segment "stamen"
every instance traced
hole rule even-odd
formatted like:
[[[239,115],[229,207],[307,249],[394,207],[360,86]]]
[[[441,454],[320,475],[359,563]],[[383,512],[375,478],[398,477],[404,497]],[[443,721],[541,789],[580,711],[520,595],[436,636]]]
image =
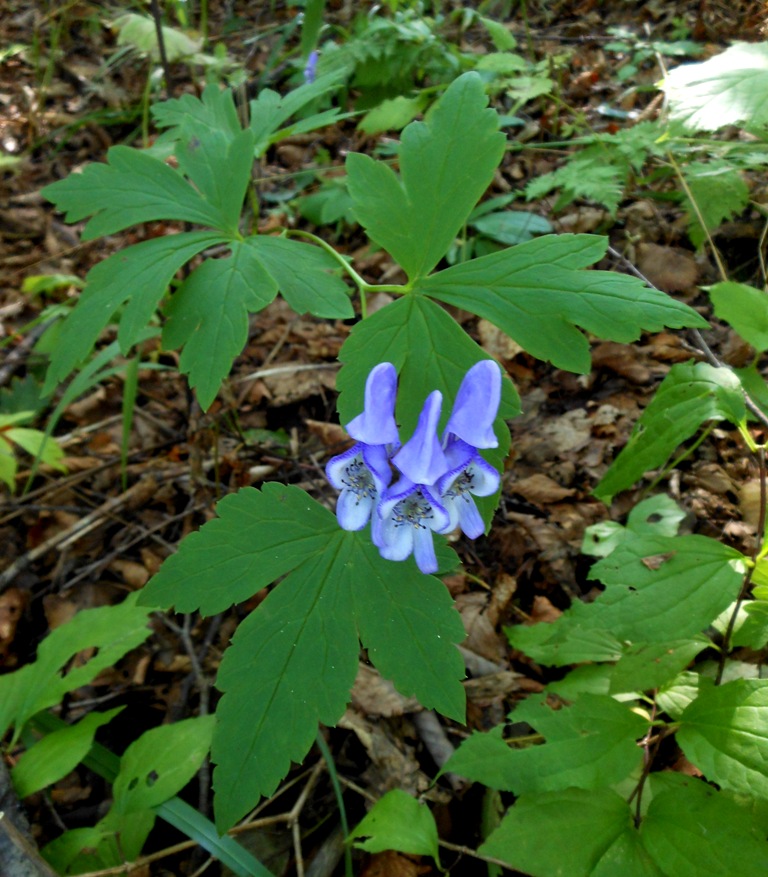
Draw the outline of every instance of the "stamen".
[[[357,495],[356,504],[359,504],[364,497],[373,500],[376,498],[376,489],[374,481],[370,471],[363,461],[361,457],[355,457],[344,469],[345,477],[341,477],[342,485]]]

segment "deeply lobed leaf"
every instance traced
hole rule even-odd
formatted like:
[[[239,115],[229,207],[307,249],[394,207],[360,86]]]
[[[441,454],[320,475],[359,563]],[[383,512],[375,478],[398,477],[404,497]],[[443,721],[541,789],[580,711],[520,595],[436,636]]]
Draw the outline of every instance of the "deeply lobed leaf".
[[[263,795],[272,793],[292,762],[303,758],[315,737],[318,722],[334,724],[345,708],[358,663],[358,636],[379,668],[407,695],[414,694],[427,708],[435,708],[460,721],[463,715],[462,662],[454,644],[464,638],[463,626],[442,583],[419,572],[412,560],[394,566],[381,558],[367,533],[341,531],[334,516],[297,488],[268,483],[261,491],[247,488],[219,503],[219,517],[188,538],[145,589],[141,601],[212,613],[243,600],[285,573],[287,577],[240,626],[222,663],[217,684],[225,692],[217,712],[219,722],[214,739],[217,825],[226,829]]]
[[[604,271],[585,272],[578,270],[600,259],[607,246],[607,239],[586,235],[562,235],[542,237],[499,252],[448,268],[418,282],[416,290],[454,306],[465,309],[489,320],[521,345],[527,352],[560,368],[586,374],[591,366],[588,341],[577,326],[602,338],[626,343],[637,339],[642,331],[657,331],[664,327],[707,326],[706,321],[692,309],[657,290],[646,287],[636,278]]]
[[[351,154],[347,160],[348,179],[356,216],[371,238],[383,247],[403,268],[410,279],[426,276],[445,254],[476,203],[487,188],[503,154],[504,144],[496,112],[488,108],[482,81],[476,73],[467,73],[455,80],[442,96],[424,122],[413,122],[403,131],[400,155],[401,179],[386,165],[361,154]]]

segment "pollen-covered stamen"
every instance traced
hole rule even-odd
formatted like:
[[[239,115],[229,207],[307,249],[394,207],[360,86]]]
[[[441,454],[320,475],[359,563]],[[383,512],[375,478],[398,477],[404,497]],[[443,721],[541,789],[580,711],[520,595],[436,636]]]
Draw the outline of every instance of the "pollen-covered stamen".
[[[357,456],[350,461],[344,468],[342,477],[340,479],[345,488],[353,492],[357,496],[356,503],[358,503],[364,498],[372,500],[376,499],[377,493],[373,477],[370,471],[363,461],[362,456]]]
[[[455,499],[463,498],[468,499],[465,495],[475,492],[475,474],[468,467],[459,474],[451,485],[442,496]]]
[[[423,522],[434,520],[434,511],[432,506],[420,490],[416,490],[397,504],[392,511],[392,515],[395,526],[410,525],[418,529],[429,529],[429,524]]]

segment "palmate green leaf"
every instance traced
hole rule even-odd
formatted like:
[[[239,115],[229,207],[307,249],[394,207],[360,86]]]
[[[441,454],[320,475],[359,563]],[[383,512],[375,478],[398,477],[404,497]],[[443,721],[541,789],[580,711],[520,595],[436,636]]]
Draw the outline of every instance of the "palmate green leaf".
[[[59,702],[66,693],[87,684],[103,669],[111,666],[125,654],[145,640],[150,632],[146,622],[150,609],[137,606],[136,595],[130,595],[122,604],[81,611],[65,625],[57,628],[41,642],[36,661],[0,678],[0,737],[13,724],[17,736],[26,722],[36,713]],[[97,650],[84,665],[68,669],[68,663],[77,653],[93,647]]]
[[[367,532],[341,531],[333,515],[297,488],[268,483],[261,491],[247,488],[219,503],[219,516],[186,540],[145,589],[140,599],[148,604],[173,605],[180,611],[216,612],[245,599],[283,574],[287,576],[240,626],[221,665],[217,684],[225,693],[217,711],[218,722],[214,744],[217,825],[226,829],[262,796],[272,793],[292,762],[302,760],[315,737],[318,723],[334,724],[344,710],[357,669],[359,637],[377,665],[405,695],[414,695],[425,705],[461,721],[463,717],[462,661],[453,644],[464,638],[464,631],[446,588],[436,578],[419,573],[412,559],[398,565],[381,559]]]
[[[176,220],[216,228],[222,223],[222,215],[217,207],[209,203],[176,171],[159,159],[135,149],[123,146],[114,146],[107,152],[108,164],[94,163],[87,165],[81,174],[73,174],[40,190],[43,196],[54,203],[59,210],[66,212],[66,222],[73,223],[93,214],[82,234],[82,240],[91,240],[129,227],[139,223],[157,220]]]
[[[726,50],[702,63],[682,65],[669,72],[661,84],[668,98],[671,119],[682,121],[689,130],[716,130],[728,125],[746,122],[757,127],[768,123],[768,106],[764,99],[768,84],[768,44],[736,42]]]
[[[597,261],[604,255],[608,240],[594,235],[566,235],[542,237],[499,252],[448,268],[418,282],[417,291],[488,319],[521,345],[531,355],[573,372],[587,373],[591,366],[588,340],[577,326],[601,338],[627,343],[636,340],[642,331],[656,331],[664,327],[707,326],[706,321],[692,309],[657,290],[648,288],[635,278],[609,272],[579,270]]]
[[[174,141],[198,131],[217,131],[226,135],[230,139],[234,139],[242,130],[231,89],[223,89],[214,83],[209,83],[205,88],[200,98],[190,94],[151,105],[151,112],[157,126],[168,130],[161,135],[160,141],[170,140]]]
[[[674,877],[664,873],[656,866],[642,847],[633,824],[632,814],[625,800],[610,789],[585,790],[577,788],[522,796],[508,811],[499,827],[479,849],[479,853],[508,862],[511,867],[533,877],[617,877]]]
[[[737,679],[718,686],[702,681],[698,695],[681,715],[677,739],[687,758],[701,770],[708,779],[727,789],[753,796],[768,798],[768,679]]]
[[[224,379],[230,372],[233,361],[243,350],[248,337],[248,315],[260,310],[272,301],[277,293],[277,282],[264,268],[254,248],[242,243],[232,243],[230,258],[207,260],[194,270],[173,295],[165,310],[168,319],[163,328],[163,347],[167,349],[183,347],[179,363],[180,372],[189,375],[189,383],[196,391],[201,408],[206,411],[215,398]]]
[[[284,296],[297,311],[325,317],[346,318],[354,315],[347,288],[341,279],[329,273],[337,265],[323,251],[300,242],[264,236],[254,236],[230,245],[231,257],[205,261],[185,280],[173,295],[165,311],[168,320],[163,329],[163,346],[168,349],[184,347],[179,364],[181,372],[189,375],[190,383],[196,390],[201,407],[206,410],[213,401],[236,356],[240,354],[247,340],[249,315],[260,310],[272,301],[280,287]]]
[[[95,266],[87,275],[87,285],[74,309],[64,322],[51,357],[43,393],[52,392],[91,351],[100,333],[110,322],[119,308],[128,301],[121,315],[118,337],[122,353],[126,353],[144,332],[171,280],[180,267],[201,251],[211,246],[227,242],[219,234],[206,232],[173,235],[148,240],[116,253]]]
[[[177,144],[175,152],[181,171],[192,181],[205,200],[218,212],[219,219],[215,227],[233,236],[237,236],[243,201],[251,180],[251,171],[253,164],[254,140],[252,132],[245,130],[231,138],[221,130],[199,130],[191,136],[183,139]]]
[[[626,445],[594,490],[595,495],[608,504],[619,491],[629,487],[647,471],[663,464],[678,446],[693,435],[704,422],[726,420],[736,425],[745,422],[746,411],[742,389],[738,378],[730,369],[713,367],[705,363],[681,363],[673,366],[637,423]]]
[[[355,213],[371,239],[387,250],[402,267],[411,280],[427,275],[445,254],[476,203],[490,184],[504,151],[504,136],[499,131],[499,121],[495,111],[489,108],[481,78],[475,73],[467,73],[454,80],[433,108],[425,122],[413,122],[403,130],[400,158],[401,179],[386,165],[361,154],[350,154],[346,164]]]
[[[768,870],[768,844],[748,806],[741,806],[737,801],[700,780],[673,773],[651,774],[652,800],[643,819],[640,832],[644,848],[665,874],[671,877],[699,877],[703,874],[713,877],[762,877]]]
[[[439,866],[438,833],[434,817],[427,806],[419,802],[402,790],[393,789],[382,797],[374,806],[351,834],[349,839],[367,838],[363,840],[354,840],[355,847],[373,853],[394,850],[413,855],[430,855]]]
[[[330,319],[348,319],[354,316],[348,286],[334,272],[338,270],[338,264],[333,257],[317,247],[285,238],[262,235],[248,237],[245,243],[254,249],[264,268],[276,281],[282,296],[296,313],[308,313],[318,317]]]
[[[749,285],[726,280],[709,287],[708,292],[714,308],[716,316],[730,324],[740,336],[760,352],[768,351],[768,293]]]

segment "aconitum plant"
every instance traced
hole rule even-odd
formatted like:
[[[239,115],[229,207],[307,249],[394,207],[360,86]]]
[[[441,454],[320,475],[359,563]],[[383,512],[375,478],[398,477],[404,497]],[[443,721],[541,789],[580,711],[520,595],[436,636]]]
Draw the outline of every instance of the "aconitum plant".
[[[508,142],[477,73],[457,77],[422,120],[403,129],[396,169],[367,155],[350,153],[344,162],[354,217],[370,241],[400,267],[399,283],[372,285],[326,239],[293,228],[277,236],[258,233],[252,221],[253,163],[281,139],[330,124],[336,112],[311,110],[340,84],[336,74],[323,74],[284,97],[265,89],[249,104],[247,125],[230,92],[209,84],[199,99],[188,95],[153,108],[153,117],[164,132],[152,151],[113,146],[107,159],[47,188],[44,193],[75,222],[90,216],[83,239],[112,234],[135,224],[157,221],[185,223],[191,229],[141,241],[95,265],[76,306],[60,328],[45,385],[52,390],[91,356],[94,344],[111,323],[119,323],[115,348],[128,358],[155,336],[163,349],[175,351],[203,410],[210,408],[248,339],[249,319],[280,295],[294,311],[329,320],[355,321],[339,354],[338,413],[354,445],[328,463],[327,476],[339,492],[336,515],[298,486],[274,483],[240,489],[218,502],[216,517],[186,538],[139,595],[141,605],[209,616],[251,604],[253,594],[268,587],[268,596],[242,620],[221,661],[216,683],[220,691],[212,747],[217,828],[224,832],[281,783],[293,763],[302,761],[316,738],[318,724],[333,725],[343,715],[359,665],[360,645],[379,672],[404,694],[458,722],[465,721],[464,665],[456,646],[466,634],[447,588],[435,573],[458,569],[459,559],[445,537],[457,527],[474,539],[489,527],[510,437],[505,422],[520,413],[520,400],[511,381],[445,307],[474,314],[516,341],[528,355],[580,374],[591,370],[588,335],[618,342],[636,341],[642,331],[708,324],[696,311],[632,277],[588,268],[605,257],[607,239],[587,234],[550,235],[446,267],[443,262],[496,175]],[[390,303],[369,314],[369,296],[385,291]],[[82,370],[86,376],[106,365],[107,348]],[[184,264],[190,267],[179,283],[172,282]]]
[[[439,569],[431,533],[448,533],[459,527],[469,538],[477,538],[486,528],[471,495],[486,497],[498,491],[500,480],[498,472],[480,456],[479,450],[499,447],[493,427],[501,399],[501,376],[498,364],[485,359],[468,370],[461,384],[441,442],[436,434],[442,406],[442,394],[438,389],[428,395],[412,437],[401,447],[395,417],[397,373],[393,363],[382,363],[373,368],[366,382],[364,411],[345,427],[356,443],[344,453],[332,458],[325,469],[329,480],[340,492],[337,508],[338,523],[344,530],[359,531],[371,520],[372,539],[384,559],[400,561],[414,554],[419,570],[428,575]],[[392,465],[401,476],[391,485]]]

